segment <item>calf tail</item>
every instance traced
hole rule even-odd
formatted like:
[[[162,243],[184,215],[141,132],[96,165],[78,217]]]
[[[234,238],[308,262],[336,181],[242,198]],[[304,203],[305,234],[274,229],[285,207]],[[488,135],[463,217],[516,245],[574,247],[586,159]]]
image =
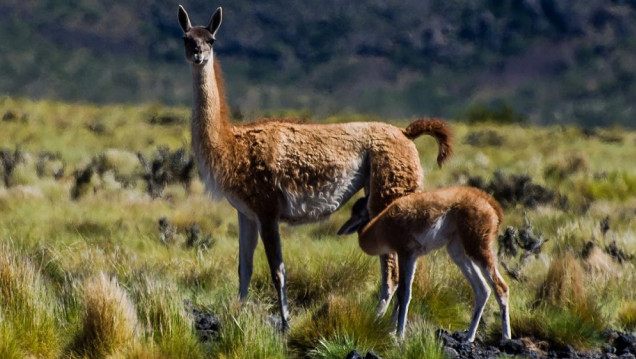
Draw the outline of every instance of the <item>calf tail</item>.
[[[445,122],[440,119],[434,118],[422,118],[411,123],[402,131],[406,137],[412,140],[424,134],[427,134],[435,138],[438,144],[438,151],[437,162],[439,167],[452,155],[452,132]]]

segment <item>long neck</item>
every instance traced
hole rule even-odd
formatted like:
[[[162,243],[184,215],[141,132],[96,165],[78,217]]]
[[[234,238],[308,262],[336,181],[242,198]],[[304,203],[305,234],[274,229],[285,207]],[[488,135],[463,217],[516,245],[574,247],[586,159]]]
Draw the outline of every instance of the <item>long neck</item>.
[[[192,128],[192,139],[195,152],[206,155],[208,161],[229,152],[223,150],[230,146],[232,142],[231,130],[231,126],[228,119],[228,113],[223,84],[220,69],[217,64],[211,61],[201,67],[192,67],[193,85],[194,95],[195,101],[193,109]]]

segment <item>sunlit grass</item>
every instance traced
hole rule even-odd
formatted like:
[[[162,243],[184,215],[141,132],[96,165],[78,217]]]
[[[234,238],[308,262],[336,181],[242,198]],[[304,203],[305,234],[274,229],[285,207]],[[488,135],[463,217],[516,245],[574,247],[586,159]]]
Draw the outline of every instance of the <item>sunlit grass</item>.
[[[275,293],[262,244],[257,245],[254,274],[247,303],[238,303],[238,229],[236,212],[225,202],[211,202],[197,179],[188,187],[169,185],[161,198],[151,199],[140,176],[137,152],[150,156],[161,146],[188,148],[188,109],[156,106],[111,106],[75,105],[19,99],[0,100],[0,113],[11,110],[26,120],[2,123],[0,147],[12,152],[18,149],[26,157],[5,180],[3,164],[0,176],[0,358],[107,356],[125,358],[189,357],[276,358],[293,357],[342,358],[354,349],[363,354],[370,350],[386,357],[443,358],[440,342],[435,339],[434,329],[466,330],[473,304],[472,289],[442,249],[419,260],[404,341],[395,340],[389,316],[374,318],[379,282],[379,261],[359,250],[356,236],[338,237],[334,234],[348,216],[348,205],[323,223],[280,227],[287,273],[291,331],[282,335],[274,323],[278,315]],[[469,125],[451,122],[456,134],[455,155],[441,170],[436,167],[436,142],[425,136],[416,140],[425,176],[425,189],[465,183],[471,175],[490,179],[496,169],[508,174],[527,174],[537,183],[569,197],[569,210],[548,205],[530,209],[517,205],[506,209],[503,226],[523,226],[524,213],[536,232],[548,239],[540,255],[509,262],[520,265],[521,282],[505,276],[510,288],[512,335],[589,349],[599,343],[603,329],[635,330],[636,246],[636,192],[633,187],[636,170],[631,164],[636,156],[636,133],[624,131],[621,143],[583,137],[579,128]],[[199,342],[186,301],[221,318],[221,332],[210,343]],[[74,200],[71,195],[75,181],[73,172],[96,160],[107,170],[98,183]],[[501,334],[497,304],[490,298],[477,337],[489,343],[497,343]],[[54,178],[56,162],[38,173],[37,159],[41,150],[58,154],[66,166],[62,177]],[[501,145],[470,145],[462,139],[475,131],[492,131],[503,139]],[[194,224],[215,243],[207,248],[186,245],[186,230]],[[162,242],[158,219],[165,218],[176,231],[171,241]],[[628,256],[621,262],[607,253],[610,244]],[[582,254],[590,241],[598,250],[585,259]],[[327,122],[368,119],[354,116],[347,118],[328,118]],[[609,215],[609,228],[604,232],[599,224]],[[161,125],[152,118],[172,116]]]

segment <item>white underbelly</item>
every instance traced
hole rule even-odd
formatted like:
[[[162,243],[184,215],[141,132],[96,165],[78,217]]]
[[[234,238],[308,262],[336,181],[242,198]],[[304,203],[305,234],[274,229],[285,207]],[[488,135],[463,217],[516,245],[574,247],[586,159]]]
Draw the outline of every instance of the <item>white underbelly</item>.
[[[420,253],[425,254],[442,247],[448,243],[449,237],[449,232],[451,224],[448,214],[444,214],[435,220],[433,224],[424,231],[415,237],[415,239],[420,246]]]
[[[334,212],[364,186],[367,177],[360,171],[360,167],[357,166],[348,171],[343,171],[341,175],[336,178],[332,181],[317,188],[307,188],[303,191],[292,192],[280,187],[282,195],[282,208],[281,219],[293,223],[311,222],[323,219]]]

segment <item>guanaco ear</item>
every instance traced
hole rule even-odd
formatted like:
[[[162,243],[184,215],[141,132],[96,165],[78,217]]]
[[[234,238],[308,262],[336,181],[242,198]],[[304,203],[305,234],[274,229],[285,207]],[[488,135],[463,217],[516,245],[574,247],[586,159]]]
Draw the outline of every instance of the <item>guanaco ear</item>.
[[[212,33],[212,37],[215,38],[215,35],[222,22],[222,9],[223,8],[219,7],[212,16],[208,25],[207,29]]]
[[[357,217],[352,217],[338,230],[337,235],[349,235],[354,233],[358,231],[358,229],[365,225],[366,220],[365,218]]]
[[[189,17],[186,11],[183,7],[183,6],[179,5],[178,18],[180,26],[184,33],[188,32],[192,27],[191,24]]]

